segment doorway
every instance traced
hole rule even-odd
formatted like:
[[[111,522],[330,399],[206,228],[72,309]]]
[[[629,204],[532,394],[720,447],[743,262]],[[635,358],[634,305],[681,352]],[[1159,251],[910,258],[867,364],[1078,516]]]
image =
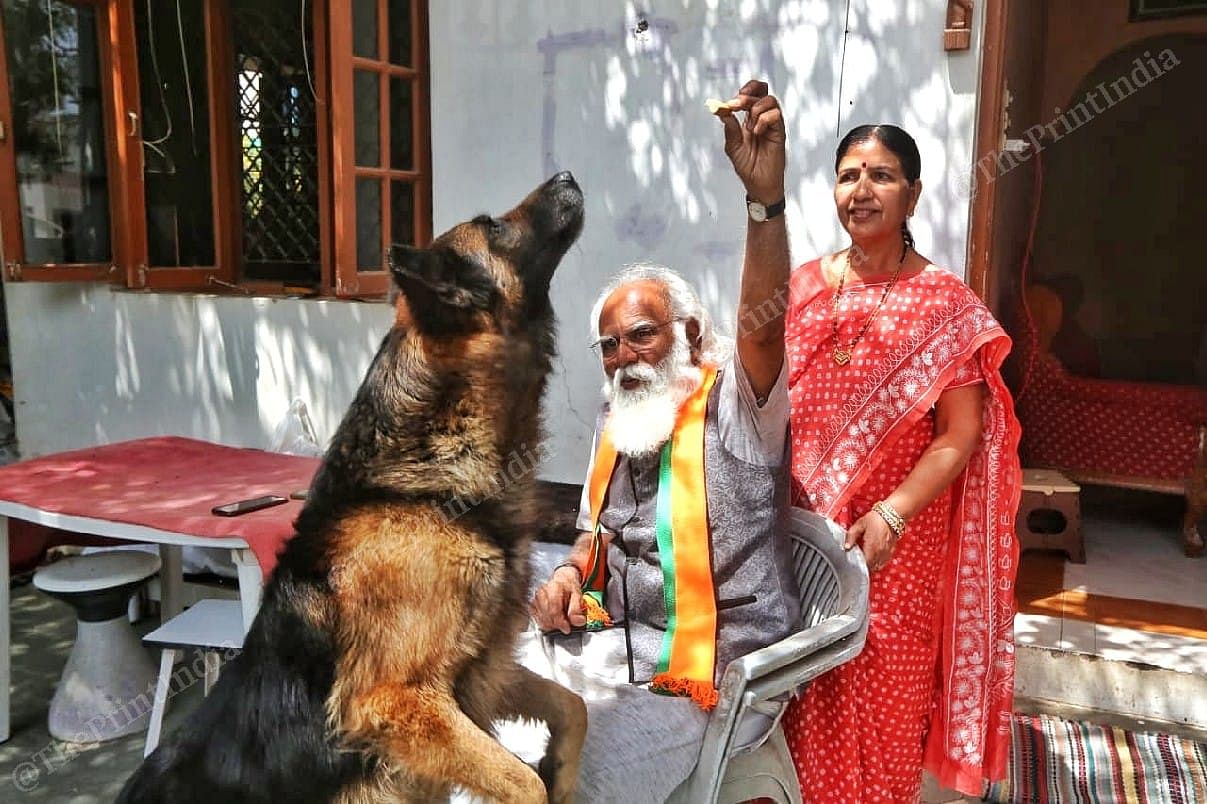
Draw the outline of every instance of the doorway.
[[[1190,99],[1207,70],[1207,14],[1132,20],[1128,0],[1039,4],[999,0],[987,3],[972,229],[969,276],[1016,341],[1008,376],[1023,426],[1022,456],[1026,466],[1058,469],[1076,481],[1126,495],[1138,490],[1161,491],[1184,524],[1169,533],[1188,555],[1202,552],[1202,519],[1207,517],[1207,431],[1199,429],[1207,416],[1207,309],[1201,302],[1207,290],[1197,259],[1207,247],[1207,203],[1198,189],[1207,178],[1197,150],[1205,115]]]
[[[1107,378],[1207,386],[1207,306],[1196,303],[1205,293],[1203,273],[1192,258],[1207,248],[1205,196],[1196,189],[1204,182],[1203,160],[1195,157],[1205,121],[1201,105],[1189,102],[1207,69],[1207,13],[1131,21],[1129,0],[1070,0],[1059,5],[992,0],[985,2],[984,60],[980,85],[968,279],[1018,340],[1022,312],[1020,279],[1025,261],[1032,278],[1050,279],[1083,306],[1081,325],[1102,342],[1102,369]]]

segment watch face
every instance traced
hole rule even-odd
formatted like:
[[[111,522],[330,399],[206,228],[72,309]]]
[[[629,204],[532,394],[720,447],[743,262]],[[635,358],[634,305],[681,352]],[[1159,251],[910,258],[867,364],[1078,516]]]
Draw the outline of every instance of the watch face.
[[[765,206],[757,201],[750,201],[748,204],[748,212],[751,219],[757,222],[762,222],[766,220],[767,214]]]

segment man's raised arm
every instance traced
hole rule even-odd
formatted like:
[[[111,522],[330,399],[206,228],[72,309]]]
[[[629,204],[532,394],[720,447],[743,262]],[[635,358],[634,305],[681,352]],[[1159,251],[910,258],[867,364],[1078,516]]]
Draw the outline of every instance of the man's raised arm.
[[[785,124],[777,99],[769,94],[766,82],[748,81],[734,98],[726,103],[730,113],[720,115],[725,130],[725,151],[745,189],[748,203],[747,235],[737,319],[737,352],[756,397],[762,400],[772,388],[781,371],[784,358],[784,333],[790,263],[788,239],[784,213],[785,195]],[[739,120],[733,111],[745,112],[744,120]]]

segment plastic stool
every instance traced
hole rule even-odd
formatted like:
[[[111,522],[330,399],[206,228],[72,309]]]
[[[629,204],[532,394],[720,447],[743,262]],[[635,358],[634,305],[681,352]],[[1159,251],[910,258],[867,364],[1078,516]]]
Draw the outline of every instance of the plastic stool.
[[[99,554],[71,557],[39,569],[32,580],[37,589],[74,607],[77,615],[77,636],[51,702],[48,715],[48,731],[53,738],[69,742],[97,742],[116,738],[145,729],[148,695],[155,677],[154,666],[129,624],[127,617],[129,599],[161,566],[157,555],[134,551],[113,551]]]
[[[203,651],[204,692],[207,696],[217,679],[219,667],[218,652],[241,649],[244,636],[242,605],[239,600],[203,599],[144,637],[144,644],[162,649],[161,660],[144,750],[144,756],[149,756],[158,744],[175,662],[182,649],[199,648]],[[183,676],[186,685],[195,681],[195,673],[191,671]]]
[[[1016,530],[1020,543],[1020,549],[1041,548],[1063,550],[1073,563],[1085,564],[1084,541],[1081,528],[1079,497],[1080,487],[1058,471],[1047,469],[1024,469],[1022,490],[1016,524]],[[1042,510],[1057,512],[1064,522],[1064,528],[1054,533],[1033,530],[1029,520],[1032,513]]]

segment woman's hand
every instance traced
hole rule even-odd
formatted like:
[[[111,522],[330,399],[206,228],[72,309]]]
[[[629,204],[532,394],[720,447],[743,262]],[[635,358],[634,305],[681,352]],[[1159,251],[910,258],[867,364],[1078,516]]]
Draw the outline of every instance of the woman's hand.
[[[784,198],[786,156],[785,152],[786,134],[783,116],[777,98],[768,94],[768,84],[753,79],[743,86],[736,97],[727,102],[733,110],[745,112],[745,118],[742,122],[733,114],[721,117],[725,133],[725,151],[744,186],[749,197],[766,205],[777,203]]]
[[[942,493],[963,470],[981,438],[984,385],[979,383],[945,391],[940,395],[935,408],[935,436],[905,480],[884,500],[908,522]],[[849,549],[861,543],[870,572],[882,569],[890,560],[897,538],[885,520],[875,511],[869,511],[848,529],[845,547]]]
[[[869,511],[854,523],[848,531],[844,547],[849,550],[859,544],[862,548],[869,571],[875,572],[883,568],[890,560],[898,539],[884,519],[874,511]]]

